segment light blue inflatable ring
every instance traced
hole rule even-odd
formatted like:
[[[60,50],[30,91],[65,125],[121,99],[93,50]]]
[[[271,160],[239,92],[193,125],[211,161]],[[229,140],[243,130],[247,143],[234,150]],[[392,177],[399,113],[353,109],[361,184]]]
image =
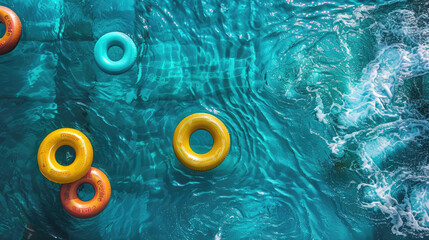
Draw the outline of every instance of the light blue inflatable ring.
[[[96,62],[99,67],[105,72],[111,74],[120,74],[130,69],[133,65],[136,59],[137,55],[137,50],[136,46],[130,37],[120,32],[111,32],[102,36],[97,42],[94,49],[94,53]],[[123,56],[120,60],[116,61],[111,60],[107,54],[108,50],[111,46],[118,46],[122,48],[123,52]]]

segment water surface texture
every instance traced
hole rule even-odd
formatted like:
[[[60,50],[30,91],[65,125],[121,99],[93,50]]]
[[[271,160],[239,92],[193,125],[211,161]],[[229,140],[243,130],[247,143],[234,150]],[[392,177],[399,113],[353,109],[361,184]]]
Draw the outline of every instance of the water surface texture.
[[[22,40],[14,51],[0,57],[0,150],[2,154],[0,172],[0,238],[9,239],[108,239],[420,239],[429,237],[429,5],[427,1],[371,1],[215,0],[0,0],[0,4],[14,10],[22,20],[23,28]],[[38,171],[37,150],[44,137],[52,131],[62,127],[76,128],[86,134],[92,143],[94,151],[93,166],[104,171],[111,181],[112,199],[103,213],[91,219],[77,219],[64,212],[59,197],[60,185],[49,181]],[[211,113],[224,122],[231,136],[231,150],[221,166],[207,172],[197,172],[184,168],[175,157],[172,146],[172,137],[176,126],[184,117],[197,112]],[[130,36],[138,47],[138,60],[131,70],[121,75],[109,75],[98,69],[93,56],[93,48],[98,38],[111,31],[120,31]],[[212,139],[203,132],[192,138],[192,146],[199,151],[209,150]],[[69,161],[74,156],[68,149],[59,154]],[[121,51],[113,48],[111,55],[117,58]]]

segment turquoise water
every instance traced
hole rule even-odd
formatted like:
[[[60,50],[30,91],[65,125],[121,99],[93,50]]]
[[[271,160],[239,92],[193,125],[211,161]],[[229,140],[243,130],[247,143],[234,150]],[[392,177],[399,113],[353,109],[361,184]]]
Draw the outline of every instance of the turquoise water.
[[[2,155],[0,173],[0,237],[6,239],[340,239],[419,239],[429,237],[429,141],[429,4],[425,1],[292,1],[250,0],[246,1],[126,0],[119,1],[59,0],[0,0],[0,5],[10,7],[20,16],[23,26],[23,35],[17,49],[0,57],[0,148]],[[37,149],[47,133],[62,127],[75,128],[85,133],[94,147],[94,166],[104,171],[111,181],[112,199],[103,213],[91,219],[75,219],[63,210],[59,195],[60,186],[47,180],[37,169]],[[174,156],[172,138],[176,126],[184,117],[197,112],[211,113],[224,122],[231,135],[231,149],[225,161],[216,169],[206,172],[194,172],[183,167]],[[129,72],[119,75],[107,75],[94,64],[93,49],[98,38],[110,31],[119,31],[131,36],[138,48],[138,60]],[[196,151],[206,152],[213,140],[205,132],[199,132],[190,140]],[[66,149],[59,153],[65,163],[73,159],[73,153]],[[111,53],[116,59],[122,52],[114,48]],[[85,188],[80,195],[90,195],[90,189]]]

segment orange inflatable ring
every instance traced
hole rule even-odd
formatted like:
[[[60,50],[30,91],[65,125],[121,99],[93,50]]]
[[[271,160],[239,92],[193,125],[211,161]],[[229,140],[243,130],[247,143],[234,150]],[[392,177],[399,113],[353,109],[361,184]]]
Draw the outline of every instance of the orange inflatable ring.
[[[0,22],[4,24],[6,26],[6,30],[5,35],[0,38],[0,55],[6,54],[7,53],[13,50],[17,45],[20,39],[21,35],[21,24],[20,20],[16,14],[10,9],[2,6],[0,6]]]
[[[82,178],[75,182],[67,184],[63,184],[61,187],[60,194],[62,204],[65,210],[71,215],[78,218],[89,218],[93,217],[97,215],[103,211],[107,205],[110,199],[111,193],[111,188],[110,183],[106,175],[100,170],[96,168],[91,167],[90,171]],[[88,201],[84,201],[80,200],[77,194],[77,191],[80,185],[85,183],[89,183],[95,188],[95,194],[93,198]]]

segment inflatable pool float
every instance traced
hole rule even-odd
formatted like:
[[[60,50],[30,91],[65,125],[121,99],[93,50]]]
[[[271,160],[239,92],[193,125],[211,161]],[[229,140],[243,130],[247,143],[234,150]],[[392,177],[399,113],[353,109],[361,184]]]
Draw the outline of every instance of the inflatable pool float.
[[[60,191],[61,202],[65,210],[71,215],[78,218],[89,218],[93,217],[97,215],[103,211],[107,205],[110,199],[111,193],[111,188],[109,180],[105,174],[100,170],[96,168],[91,167],[90,171],[82,178],[75,182],[67,184],[62,184]],[[77,191],[80,186],[85,183],[89,183],[94,187],[95,193],[94,197],[88,201],[82,201],[78,196]]]
[[[230,146],[230,137],[228,131],[223,123],[217,118],[212,115],[204,113],[197,113],[189,116],[182,120],[176,128],[173,138],[173,148],[176,156],[183,165],[193,170],[202,171],[211,170],[221,164],[228,154]],[[191,148],[189,142],[191,135],[198,130],[206,130],[212,135],[213,141],[213,145],[210,151],[204,154],[196,154]]]
[[[133,65],[136,59],[137,55],[137,49],[134,43],[131,38],[123,33],[119,32],[112,32],[104,35],[98,40],[95,46],[94,50],[94,54],[97,65],[105,72],[111,74],[120,74],[129,70]],[[108,49],[113,46],[117,46],[121,47],[123,51],[123,55],[121,59],[117,61],[112,60],[108,55]]]
[[[45,138],[40,145],[38,152],[38,163],[41,173],[49,180],[61,184],[74,182],[86,175],[91,166],[93,159],[93,151],[92,146],[88,138],[81,132],[77,130],[69,128],[62,128],[52,132],[47,136]],[[67,145],[72,147],[76,153],[76,157],[73,163],[67,166],[60,165],[57,161],[55,155],[56,151],[62,146]]]
[[[8,53],[14,49],[17,45],[20,39],[21,35],[21,24],[20,20],[16,14],[10,9],[6,7],[2,6],[0,6],[0,22],[3,23],[6,27],[6,31],[4,35],[0,39],[0,55],[2,55]]]

